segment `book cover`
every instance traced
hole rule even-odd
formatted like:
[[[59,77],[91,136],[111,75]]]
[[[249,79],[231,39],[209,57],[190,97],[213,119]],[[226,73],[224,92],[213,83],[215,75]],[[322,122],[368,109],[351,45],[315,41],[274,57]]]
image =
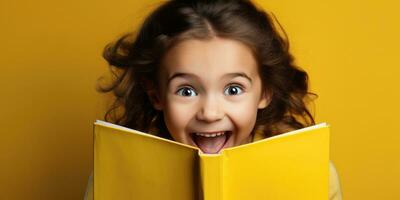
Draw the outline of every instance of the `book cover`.
[[[329,160],[329,126],[324,123],[293,131],[243,145],[224,149],[218,154],[204,154],[198,148],[162,138],[106,122],[97,120],[94,125],[94,199],[98,200],[119,199],[163,199],[186,200],[191,199],[218,200],[261,199],[286,200],[290,199],[303,200],[328,199]]]

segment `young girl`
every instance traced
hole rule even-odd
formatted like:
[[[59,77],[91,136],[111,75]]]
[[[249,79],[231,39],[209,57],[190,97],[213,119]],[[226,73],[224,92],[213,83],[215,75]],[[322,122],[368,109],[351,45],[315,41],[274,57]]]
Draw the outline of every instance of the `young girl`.
[[[248,0],[172,0],[163,4],[146,18],[142,26],[136,34],[128,34],[105,48],[104,57],[109,63],[116,78],[112,85],[98,87],[101,92],[113,92],[116,98],[114,105],[106,114],[105,119],[114,123],[197,147],[206,153],[217,153],[226,148],[236,146],[314,124],[314,120],[306,106],[309,98],[307,73],[295,66],[293,57],[289,52],[288,40],[281,36],[275,27],[270,16]],[[330,178],[329,199],[342,199],[336,169],[330,163]],[[86,199],[92,198],[92,185],[90,180]]]

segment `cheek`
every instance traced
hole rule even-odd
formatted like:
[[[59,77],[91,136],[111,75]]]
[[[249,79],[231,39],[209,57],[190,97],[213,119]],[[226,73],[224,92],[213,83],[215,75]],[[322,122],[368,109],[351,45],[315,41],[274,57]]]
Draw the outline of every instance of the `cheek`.
[[[255,101],[245,101],[247,102],[243,102],[236,104],[232,104],[230,109],[229,109],[232,116],[234,116],[235,120],[239,123],[243,125],[249,124],[249,122],[255,121],[255,120],[257,116],[257,110],[258,110],[257,106],[258,106]]]
[[[182,134],[187,126],[187,125],[193,116],[192,111],[193,113],[193,107],[184,104],[174,103],[168,103],[165,108],[164,112],[164,116],[167,127],[171,134],[172,135]]]
[[[258,111],[257,105],[255,101],[246,101],[248,102],[243,102],[239,104],[235,104],[231,106],[230,111],[230,115],[234,122],[238,130],[240,135],[237,136],[240,137],[247,137],[251,132],[254,127],[257,115],[257,109]]]

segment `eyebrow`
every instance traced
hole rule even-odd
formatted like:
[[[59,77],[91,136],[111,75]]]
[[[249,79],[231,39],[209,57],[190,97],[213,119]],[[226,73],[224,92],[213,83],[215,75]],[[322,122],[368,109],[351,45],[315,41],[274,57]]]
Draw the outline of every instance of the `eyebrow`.
[[[252,83],[252,79],[246,74],[243,72],[236,72],[234,73],[230,73],[226,74],[223,76],[224,78],[227,77],[233,78],[238,77],[242,77],[246,79],[251,83]]]
[[[223,78],[229,78],[242,77],[246,79],[251,83],[252,83],[252,79],[246,74],[242,72],[236,72],[232,73],[229,73],[224,75]],[[181,77],[193,77],[197,78],[197,75],[191,73],[187,73],[177,72],[178,73],[174,73],[173,75],[169,77],[167,81],[167,86],[174,78]]]

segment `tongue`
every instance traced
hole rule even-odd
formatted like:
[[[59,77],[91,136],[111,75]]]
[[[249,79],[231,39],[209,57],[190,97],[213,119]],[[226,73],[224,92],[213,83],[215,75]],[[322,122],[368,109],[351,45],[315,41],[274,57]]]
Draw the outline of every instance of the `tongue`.
[[[202,152],[211,154],[214,153],[218,153],[218,152],[223,146],[227,138],[226,134],[222,134],[224,135],[213,137],[195,136],[195,141],[198,147],[200,148]]]

